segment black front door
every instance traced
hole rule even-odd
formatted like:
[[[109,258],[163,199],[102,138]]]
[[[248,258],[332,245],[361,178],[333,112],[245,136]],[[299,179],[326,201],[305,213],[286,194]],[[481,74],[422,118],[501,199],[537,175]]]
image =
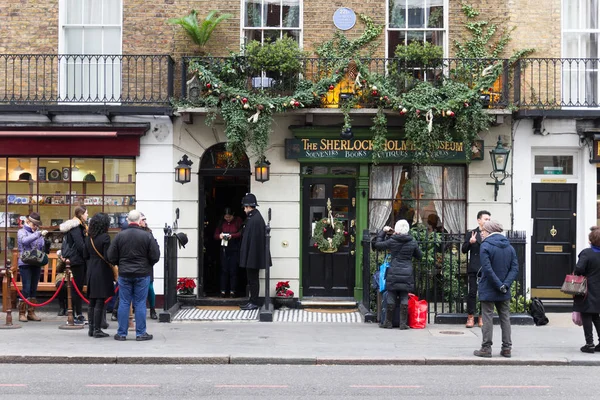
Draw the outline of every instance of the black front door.
[[[328,201],[330,201],[332,216],[344,224],[345,232],[349,232],[355,217],[355,179],[325,178],[304,178],[303,183],[303,219],[302,224],[303,246],[302,281],[304,297],[353,297],[354,293],[355,273],[355,258],[350,234],[346,235],[344,242],[335,253],[324,253],[315,247],[312,239],[314,227],[317,221],[328,217]]]
[[[566,297],[559,290],[566,274],[573,270],[576,261],[575,256],[576,228],[576,184],[557,184],[536,183],[532,185],[532,210],[533,226],[532,247],[531,296],[550,299]]]

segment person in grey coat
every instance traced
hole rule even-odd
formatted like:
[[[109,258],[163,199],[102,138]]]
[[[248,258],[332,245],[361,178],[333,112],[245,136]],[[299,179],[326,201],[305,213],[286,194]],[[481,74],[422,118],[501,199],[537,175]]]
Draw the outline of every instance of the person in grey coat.
[[[516,253],[507,238],[502,234],[503,228],[499,222],[490,220],[485,222],[481,233],[484,240],[481,245],[480,252],[481,269],[478,290],[483,319],[482,336],[482,344],[480,350],[475,350],[474,355],[480,357],[492,357],[493,331],[493,316],[495,307],[499,315],[502,334],[502,348],[500,354],[505,357],[511,357],[512,342],[511,337],[510,312],[510,288],[517,276],[519,268]]]
[[[414,239],[409,233],[409,225],[407,221],[403,219],[397,222],[393,230],[387,226],[380,231],[373,246],[377,250],[387,250],[391,255],[391,261],[389,266],[386,271],[386,281],[387,299],[385,321],[380,327],[391,330],[394,310],[398,301],[400,305],[400,323],[399,328],[402,330],[408,329],[408,295],[414,288],[414,278],[412,261],[413,257],[419,260],[422,258],[422,252]],[[388,233],[392,234],[390,237]]]
[[[586,277],[587,281],[587,296],[574,296],[573,311],[581,312],[582,323],[586,344],[579,349],[583,352],[588,353],[600,352],[600,344],[594,347],[593,334],[593,325],[600,340],[600,239],[600,226],[592,226],[589,235],[590,248],[585,249],[579,254],[577,263],[574,271],[575,275],[581,275]]]

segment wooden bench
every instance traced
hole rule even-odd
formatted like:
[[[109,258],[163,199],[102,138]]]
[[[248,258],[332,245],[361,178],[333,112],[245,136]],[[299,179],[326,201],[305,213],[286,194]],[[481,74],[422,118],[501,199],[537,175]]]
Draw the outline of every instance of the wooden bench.
[[[56,290],[56,285],[55,285],[57,261],[58,260],[56,252],[51,252],[48,256],[48,263],[41,270],[37,291],[40,292],[46,292],[51,296]],[[2,271],[2,304],[4,312],[11,301],[12,310],[16,309],[17,294],[14,286],[12,282],[8,282],[4,271]],[[22,290],[21,276],[18,272],[18,249],[13,249],[12,253],[11,270],[14,277],[17,283],[19,290]]]

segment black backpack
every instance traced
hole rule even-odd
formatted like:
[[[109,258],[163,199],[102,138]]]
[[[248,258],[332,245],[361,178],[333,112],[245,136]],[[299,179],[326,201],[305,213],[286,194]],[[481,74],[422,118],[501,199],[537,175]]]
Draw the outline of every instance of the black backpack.
[[[530,309],[530,313],[533,318],[534,322],[536,326],[540,326],[545,325],[549,323],[549,319],[546,317],[544,305],[540,299],[536,297],[531,299]]]

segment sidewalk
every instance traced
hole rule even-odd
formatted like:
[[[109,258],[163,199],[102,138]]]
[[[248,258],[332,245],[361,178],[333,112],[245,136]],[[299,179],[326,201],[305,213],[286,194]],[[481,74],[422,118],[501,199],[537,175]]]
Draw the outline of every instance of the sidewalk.
[[[504,364],[517,365],[531,364],[544,365],[600,365],[600,354],[585,354],[578,351],[584,342],[582,328],[573,325],[568,314],[548,314],[551,323],[546,326],[512,326],[513,357],[509,359],[500,356],[500,329],[496,325],[494,335],[496,342],[492,359],[476,358],[471,353],[481,345],[481,332],[479,328],[467,329],[460,325],[429,325],[425,330],[381,330],[374,324],[340,323],[262,323],[254,321],[242,322],[185,322],[161,323],[148,319],[148,332],[154,335],[154,341],[136,342],[131,331],[126,342],[117,342],[111,338],[97,339],[87,337],[87,326],[81,330],[59,330],[58,326],[66,319],[49,312],[41,312],[42,322],[21,323],[22,329],[0,330],[3,342],[7,344],[0,358],[0,363],[103,363],[166,364],[261,364],[265,363],[294,364],[417,364],[426,365]],[[110,321],[111,325],[106,331],[112,335],[116,332],[116,322]],[[4,313],[0,320],[4,323]]]

